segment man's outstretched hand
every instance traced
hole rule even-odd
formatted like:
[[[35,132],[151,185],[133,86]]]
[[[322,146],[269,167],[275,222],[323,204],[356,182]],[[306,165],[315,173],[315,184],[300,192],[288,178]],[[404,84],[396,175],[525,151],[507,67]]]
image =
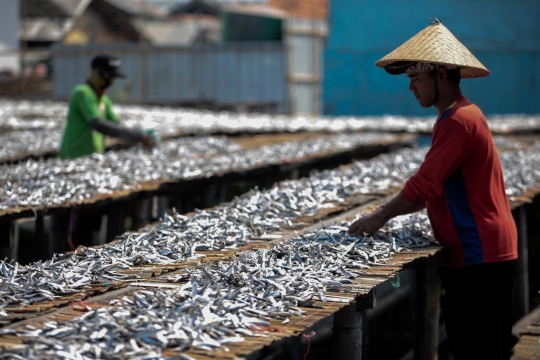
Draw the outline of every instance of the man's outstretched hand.
[[[407,200],[400,192],[396,197],[383,207],[378,209],[367,216],[358,220],[349,227],[349,233],[362,235],[365,233],[372,234],[382,228],[387,221],[396,216],[412,213],[421,210],[425,208],[425,202],[419,203],[413,203]]]
[[[157,146],[157,141],[152,136],[147,133],[143,133],[141,139],[142,144],[144,149],[149,149],[153,148]]]
[[[382,215],[380,210],[379,210],[365,217],[361,218],[352,224],[349,228],[349,233],[354,234],[362,235],[365,233],[370,234],[374,233],[384,226],[386,219]]]

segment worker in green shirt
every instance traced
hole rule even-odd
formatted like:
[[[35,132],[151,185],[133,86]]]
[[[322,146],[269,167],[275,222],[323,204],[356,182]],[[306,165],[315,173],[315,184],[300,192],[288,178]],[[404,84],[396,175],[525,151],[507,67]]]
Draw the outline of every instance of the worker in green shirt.
[[[116,77],[126,77],[120,70],[120,60],[112,56],[106,55],[99,55],[94,58],[91,63],[92,70],[89,78],[86,83],[77,85],[71,94],[67,119],[67,123],[63,136],[59,156],[63,159],[70,159],[97,153],[103,153],[105,148],[105,135],[135,142],[142,142],[143,146],[147,148],[155,146],[155,140],[148,134],[142,131],[123,127],[119,125],[119,120],[112,110],[112,102],[105,92],[113,83]]]
[[[103,153],[105,149],[105,135],[133,142],[141,142],[144,148],[150,148],[156,145],[154,138],[144,131],[124,127],[119,124],[119,120],[112,110],[112,103],[105,91],[111,86],[116,78],[125,76],[120,70],[120,60],[115,57],[107,55],[97,55],[91,62],[91,72],[87,81],[75,87],[70,97],[67,121],[62,140],[59,155],[63,159],[72,159],[96,153]],[[102,213],[91,211],[83,214],[78,212],[53,215],[51,221],[51,234],[49,244],[49,254],[64,252],[79,245],[88,246],[92,244],[94,234],[98,234],[101,224]]]

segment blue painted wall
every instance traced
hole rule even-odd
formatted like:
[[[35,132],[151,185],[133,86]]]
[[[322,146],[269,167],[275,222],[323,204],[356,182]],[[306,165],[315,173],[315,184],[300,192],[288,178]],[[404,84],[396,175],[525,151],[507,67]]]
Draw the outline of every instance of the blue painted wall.
[[[434,109],[422,109],[408,90],[408,81],[405,75],[393,76],[374,65],[376,61],[416,34],[431,22],[430,16],[437,16],[452,33],[492,72],[487,78],[462,80],[462,90],[469,99],[479,105],[486,114],[507,113],[520,113],[533,114],[540,113],[540,0],[417,0],[413,1],[399,0],[372,1],[362,0],[330,0],[330,31],[324,55],[324,75],[323,92],[324,114],[329,115],[373,115],[394,114],[427,116],[434,114]]]

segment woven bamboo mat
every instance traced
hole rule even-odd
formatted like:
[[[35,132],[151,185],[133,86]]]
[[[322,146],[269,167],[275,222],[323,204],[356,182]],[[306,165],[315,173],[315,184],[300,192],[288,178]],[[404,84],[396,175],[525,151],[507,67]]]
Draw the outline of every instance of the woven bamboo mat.
[[[540,322],[536,322],[527,327],[520,332],[520,337],[519,342],[515,345],[514,350],[514,354],[511,360],[535,360],[540,358]]]

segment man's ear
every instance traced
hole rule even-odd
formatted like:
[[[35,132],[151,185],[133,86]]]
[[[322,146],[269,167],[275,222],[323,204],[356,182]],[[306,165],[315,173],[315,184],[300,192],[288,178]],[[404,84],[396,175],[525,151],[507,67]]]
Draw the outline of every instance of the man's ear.
[[[448,77],[447,70],[439,67],[437,70],[438,77],[439,83],[445,82],[446,81]]]

